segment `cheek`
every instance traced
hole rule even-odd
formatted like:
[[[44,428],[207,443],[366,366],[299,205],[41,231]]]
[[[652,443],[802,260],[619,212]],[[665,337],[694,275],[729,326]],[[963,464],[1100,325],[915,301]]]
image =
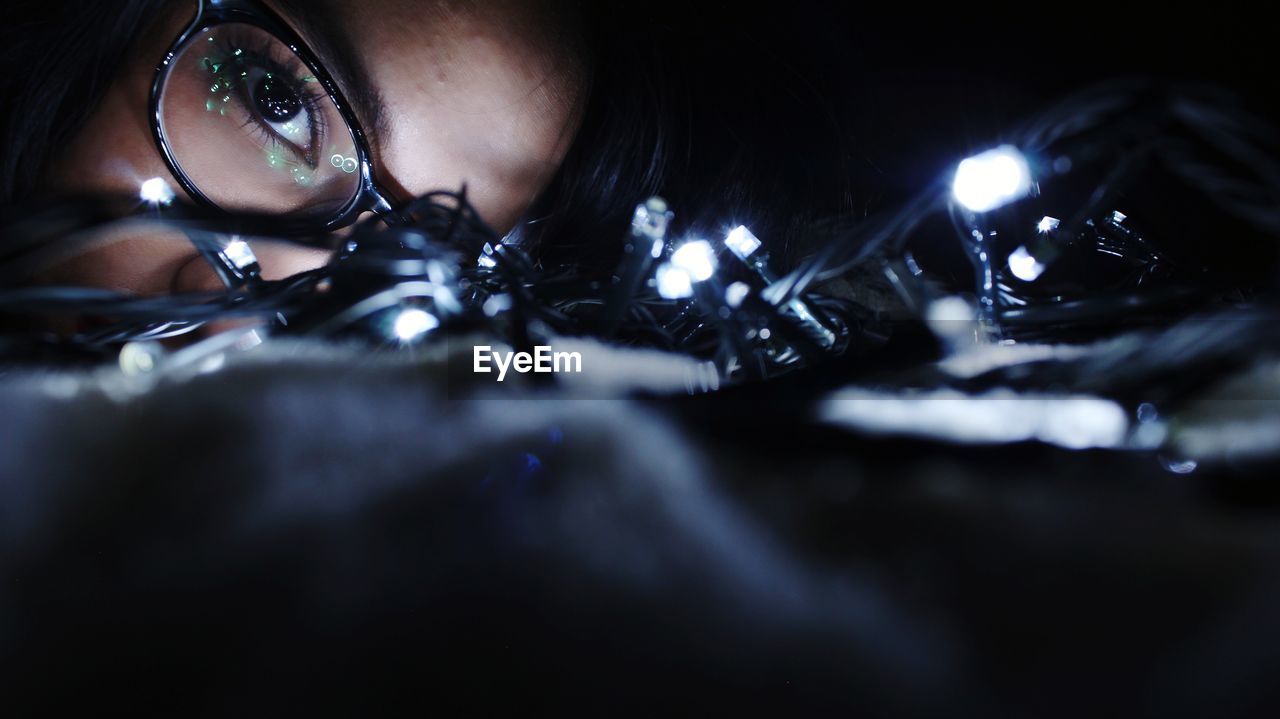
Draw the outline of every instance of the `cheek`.
[[[135,227],[124,226],[113,232],[106,232],[87,240],[72,253],[48,258],[45,268],[32,277],[35,284],[82,285],[145,295],[156,295],[168,293],[179,270],[198,254],[185,236],[178,232],[140,231]]]
[[[155,177],[164,178],[173,188],[177,186],[153,143],[146,110],[150,80],[139,73],[119,77],[88,123],[66,148],[48,179],[48,189],[58,194],[101,193],[136,195],[143,181]],[[96,237],[75,255],[59,257],[50,262],[38,278],[40,282],[87,285],[147,295],[168,292],[176,272],[195,255],[194,249],[182,234],[149,232],[142,235],[134,229]]]
[[[40,271],[30,279],[33,284],[50,285],[78,285],[111,289],[144,296],[153,296],[174,293],[218,292],[225,288],[209,263],[203,258],[182,233],[125,226],[113,233],[105,233],[82,245],[75,253],[49,258],[46,269]],[[331,252],[279,242],[252,242],[252,248],[259,262],[264,280],[278,280],[325,265],[331,258]]]
[[[140,36],[143,40],[133,59],[122,68],[81,131],[66,147],[57,149],[61,156],[44,179],[48,189],[55,192],[78,193],[137,193],[142,181],[161,176],[177,187],[153,140],[149,107],[151,87],[155,77],[154,61],[162,57],[170,43],[193,16],[194,3],[175,2]]]
[[[176,186],[153,141],[147,108],[151,78],[135,74],[117,80],[87,124],[70,144],[61,150],[61,156],[49,177],[50,190],[68,193],[97,192],[135,194],[143,181],[153,177],[161,177]]]

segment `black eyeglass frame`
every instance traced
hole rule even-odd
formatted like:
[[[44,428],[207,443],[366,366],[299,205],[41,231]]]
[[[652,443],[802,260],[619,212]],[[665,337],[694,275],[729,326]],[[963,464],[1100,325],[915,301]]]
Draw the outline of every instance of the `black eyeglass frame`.
[[[151,90],[150,111],[153,134],[160,152],[171,172],[185,191],[197,202],[219,210],[225,210],[203,193],[182,169],[173,152],[164,131],[161,115],[161,97],[174,60],[193,38],[219,25],[234,23],[250,25],[265,31],[286,45],[305,65],[322,86],[338,110],[353,138],[359,166],[359,187],[347,204],[332,218],[317,222],[300,219],[288,228],[299,233],[334,230],[353,224],[361,213],[372,212],[391,222],[396,215],[388,194],[375,181],[367,139],[350,106],[336,84],[315,55],[285,21],[257,0],[198,0],[196,15],[172,44],[158,66]]]

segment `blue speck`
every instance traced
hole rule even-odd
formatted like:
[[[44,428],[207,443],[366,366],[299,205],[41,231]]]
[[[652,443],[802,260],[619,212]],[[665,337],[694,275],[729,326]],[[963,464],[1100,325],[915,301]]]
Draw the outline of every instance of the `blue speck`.
[[[541,475],[543,467],[542,461],[535,454],[524,454],[524,468],[519,472],[518,481],[530,481],[536,479]]]

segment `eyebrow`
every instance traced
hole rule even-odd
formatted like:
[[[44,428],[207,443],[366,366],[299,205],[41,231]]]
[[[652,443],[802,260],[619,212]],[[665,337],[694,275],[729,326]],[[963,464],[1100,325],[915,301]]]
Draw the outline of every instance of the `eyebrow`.
[[[377,155],[383,138],[388,134],[388,113],[384,99],[373,81],[367,65],[356,48],[341,11],[342,2],[335,0],[275,0],[273,4],[281,15],[293,26],[338,86],[357,117],[372,152]]]

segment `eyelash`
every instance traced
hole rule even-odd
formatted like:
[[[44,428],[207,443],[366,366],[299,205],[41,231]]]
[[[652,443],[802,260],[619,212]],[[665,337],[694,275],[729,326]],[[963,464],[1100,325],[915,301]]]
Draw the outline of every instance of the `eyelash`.
[[[270,41],[263,41],[262,47],[256,49],[249,47],[250,43],[240,42],[233,36],[224,35],[214,44],[224,59],[222,64],[227,68],[218,74],[219,79],[232,85],[238,101],[247,117],[242,127],[260,134],[273,148],[285,144],[309,166],[313,169],[319,164],[319,149],[327,130],[325,118],[320,106],[326,94],[312,91],[306,87],[307,83],[298,79],[300,72],[311,73],[294,55],[290,57],[291,68],[271,57],[273,46]],[[230,67],[243,68],[247,67],[278,75],[287,79],[291,87],[297,94],[308,117],[311,133],[309,152],[302,152],[290,141],[280,136],[259,114],[253,107],[252,91],[245,83],[235,82],[241,78],[232,76]]]

